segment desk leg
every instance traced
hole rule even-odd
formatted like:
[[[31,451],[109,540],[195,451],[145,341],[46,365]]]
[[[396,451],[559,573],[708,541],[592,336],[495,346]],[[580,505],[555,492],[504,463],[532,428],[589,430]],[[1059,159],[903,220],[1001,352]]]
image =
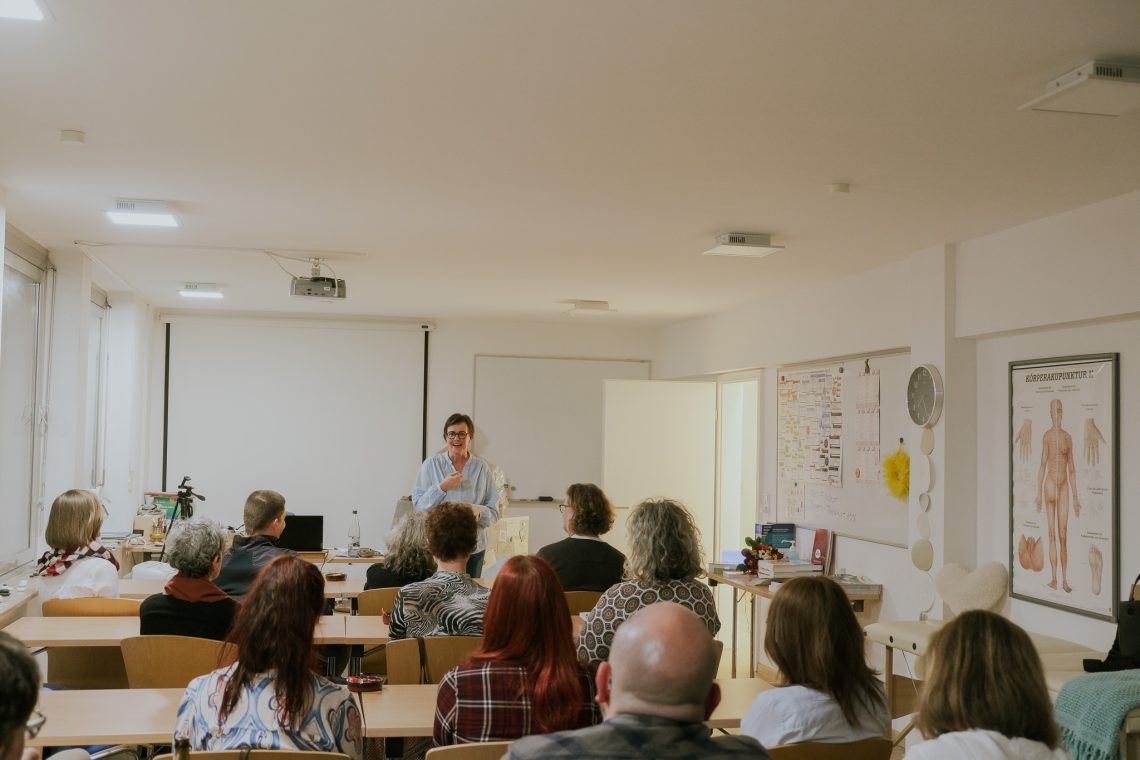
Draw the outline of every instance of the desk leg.
[[[885,655],[883,668],[884,686],[885,693],[888,709],[893,712],[893,693],[894,689],[893,678],[893,649],[889,646],[885,646]]]
[[[736,679],[737,673],[737,651],[738,613],[738,598],[739,590],[734,586],[732,592],[733,596],[732,613],[732,652],[731,677]]]
[[[755,629],[756,616],[755,612],[756,602],[756,594],[750,594],[750,625],[749,632],[750,636],[749,649],[749,677],[754,678],[756,674],[755,669],[756,662],[755,651],[755,644],[756,640]]]

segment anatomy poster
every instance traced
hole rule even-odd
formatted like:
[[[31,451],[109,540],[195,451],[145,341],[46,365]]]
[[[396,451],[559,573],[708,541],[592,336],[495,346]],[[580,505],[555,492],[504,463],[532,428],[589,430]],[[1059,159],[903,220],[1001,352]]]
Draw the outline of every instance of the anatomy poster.
[[[842,486],[843,366],[835,366],[797,372],[787,372],[780,375],[777,383],[779,432],[778,437],[780,478],[789,481],[803,480],[835,486]]]
[[[1118,507],[1117,354],[1012,362],[1010,366],[1010,502],[1011,508],[1010,571],[1011,596],[1100,618],[1113,620],[1117,597]]]

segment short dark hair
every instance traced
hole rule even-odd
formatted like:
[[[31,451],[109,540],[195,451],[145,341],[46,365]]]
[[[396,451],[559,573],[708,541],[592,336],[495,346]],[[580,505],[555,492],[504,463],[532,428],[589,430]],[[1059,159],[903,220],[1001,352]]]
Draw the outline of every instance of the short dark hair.
[[[612,506],[602,490],[597,485],[577,483],[571,485],[567,490],[567,497],[573,509],[573,515],[571,519],[571,527],[577,535],[599,536],[609,531],[614,523],[614,514]]]
[[[272,490],[258,490],[251,493],[245,502],[243,518],[247,535],[252,535],[261,531],[285,511],[285,498],[279,493]]]
[[[442,561],[451,561],[470,556],[474,552],[477,545],[478,531],[477,519],[469,504],[455,502],[443,502],[431,508],[428,513],[425,527],[426,531],[428,548],[432,555]]]
[[[472,418],[468,415],[456,412],[451,414],[447,419],[443,428],[443,434],[446,438],[447,429],[452,426],[462,423],[467,425],[469,436],[472,437],[475,435],[475,427]]]
[[[34,658],[28,651],[24,643],[7,633],[0,631],[0,743],[6,743],[18,730],[22,731],[38,700],[40,684],[40,673]]]

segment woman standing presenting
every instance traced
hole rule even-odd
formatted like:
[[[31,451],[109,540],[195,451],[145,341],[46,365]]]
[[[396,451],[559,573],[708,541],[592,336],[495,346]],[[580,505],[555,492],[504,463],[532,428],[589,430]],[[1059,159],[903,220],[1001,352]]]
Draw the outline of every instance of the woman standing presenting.
[[[422,463],[412,495],[412,501],[416,509],[425,510],[445,501],[470,503],[475,510],[479,528],[475,552],[469,557],[466,573],[474,579],[481,576],[487,538],[487,529],[499,520],[498,496],[490,468],[487,463],[469,452],[475,431],[474,423],[468,415],[455,413],[448,417],[444,427],[445,449],[431,456]]]

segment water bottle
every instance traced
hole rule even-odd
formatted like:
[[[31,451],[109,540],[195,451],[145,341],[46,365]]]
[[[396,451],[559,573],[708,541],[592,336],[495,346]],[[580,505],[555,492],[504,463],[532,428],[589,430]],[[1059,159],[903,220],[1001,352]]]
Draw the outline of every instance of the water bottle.
[[[358,549],[360,546],[360,525],[357,510],[353,510],[349,531],[349,549]]]

